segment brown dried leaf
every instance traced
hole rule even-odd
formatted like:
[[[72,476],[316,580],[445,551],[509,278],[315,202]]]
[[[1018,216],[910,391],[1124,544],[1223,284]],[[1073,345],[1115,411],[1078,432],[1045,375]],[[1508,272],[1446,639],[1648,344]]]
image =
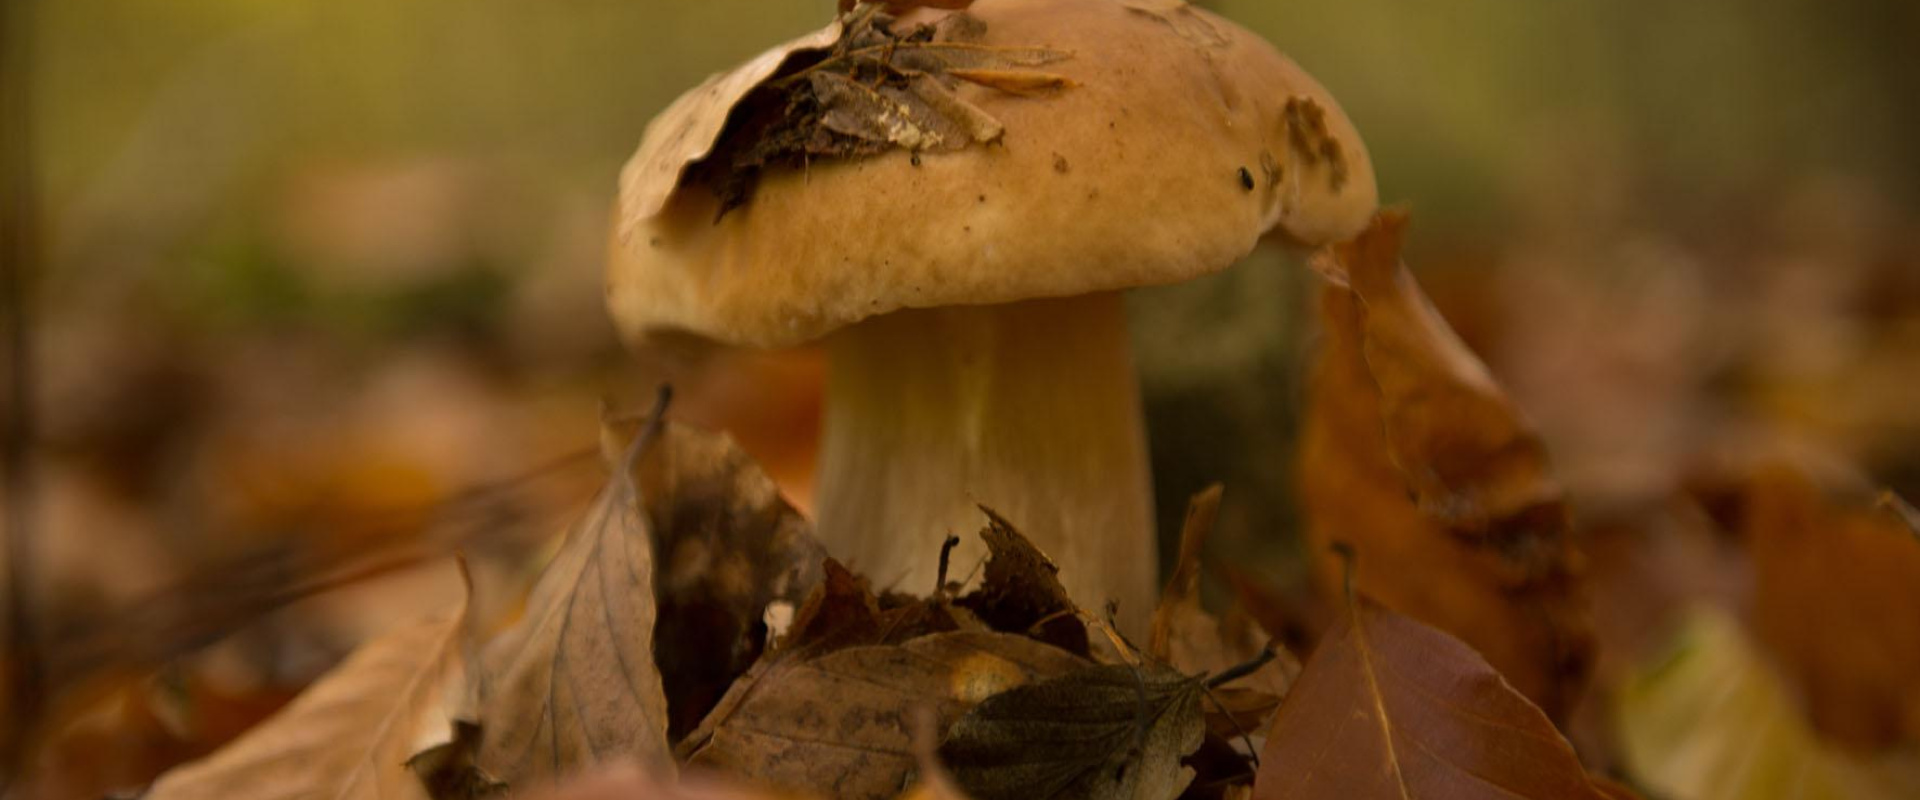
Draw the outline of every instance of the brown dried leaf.
[[[669,736],[676,740],[694,728],[732,684],[760,655],[768,634],[763,620],[769,605],[780,601],[799,606],[820,580],[824,550],[813,537],[810,523],[788,504],[767,474],[728,436],[669,422],[638,462],[636,474],[659,566],[654,589],[658,609],[654,649],[670,711]],[[633,433],[610,429],[605,442],[631,441]]]
[[[770,793],[756,788],[746,788],[720,777],[696,774],[683,775],[677,780],[665,780],[630,761],[622,761],[606,765],[523,800],[799,800],[796,796]]]
[[[670,775],[672,768],[666,737],[667,707],[653,653],[655,615],[653,546],[648,523],[642,515],[630,465],[649,439],[643,435],[619,465],[585,516],[569,531],[555,557],[535,583],[522,621],[487,644],[479,662],[477,704],[471,719],[481,730],[472,765],[487,783],[503,783],[517,791],[546,783],[604,760],[628,758]]]
[[[1357,554],[1355,580],[1362,593],[1460,637],[1486,656],[1520,691],[1557,719],[1571,707],[1590,667],[1591,635],[1560,485],[1549,471],[1543,444],[1477,358],[1454,335],[1398,259],[1407,219],[1404,212],[1386,211],[1356,240],[1320,252],[1315,267],[1331,280],[1323,292],[1324,348],[1313,373],[1299,471],[1322,595],[1338,597],[1346,566],[1332,546],[1343,542]]]
[[[887,13],[897,16],[917,8],[930,8],[955,10],[964,9],[972,5],[973,0],[884,0],[881,4]],[[840,14],[845,14],[851,11],[859,4],[859,0],[839,0],[837,7]]]
[[[981,506],[990,524],[980,532],[990,552],[980,587],[954,603],[972,613],[994,630],[1020,632],[1085,657],[1090,653],[1089,633],[1080,612],[1058,579],[1059,567],[995,511]]]
[[[974,143],[996,141],[1004,131],[996,120],[956,97],[939,81],[927,75],[913,75],[903,86],[883,85],[876,88],[843,74],[821,71],[808,75],[813,95],[823,108],[818,124],[826,130],[875,145],[890,145],[912,150],[952,150]]]
[[[914,746],[916,762],[916,773],[914,786],[900,796],[900,800],[971,800],[957,784],[938,756],[938,747],[943,734],[938,715],[930,708],[923,707],[915,713]]]
[[[913,767],[909,722],[913,707],[931,705],[942,727],[985,696],[1018,683],[1065,673],[1086,664],[1087,631],[1057,578],[1055,565],[1001,518],[984,508],[990,525],[981,532],[991,552],[980,589],[954,600],[945,586],[930,599],[876,598],[863,580],[830,559],[824,563],[824,578],[796,614],[790,630],[726,695],[700,727],[679,744],[678,753],[692,764],[724,767],[776,786],[841,795],[889,797],[899,792]]]
[[[1188,785],[1195,773],[1180,761],[1199,747],[1204,735],[1200,703],[1202,683],[1162,666],[1099,665],[990,697],[953,725],[939,752],[961,789],[978,800],[1006,798],[1080,798],[1104,800],[1172,800]]]
[[[1234,741],[1243,735],[1263,731],[1282,702],[1282,696],[1259,690],[1225,686],[1209,689],[1205,706],[1207,729],[1210,735],[1224,741]]]
[[[1827,491],[1794,466],[1769,465],[1754,473],[1745,484],[1740,526],[1754,567],[1753,616],[1757,636],[1796,684],[1817,730],[1863,750],[1920,741],[1920,696],[1913,684],[1920,671],[1920,541],[1897,515],[1876,506],[1865,492]]]
[[[624,166],[620,180],[620,207],[624,212],[619,234],[625,239],[637,224],[658,214],[664,208],[688,167],[709,155],[725,127],[732,109],[749,93],[780,70],[794,55],[826,49],[842,38],[845,29],[838,18],[828,26],[768,50],[732,70],[710,76],[706,81],[684,94],[649,123],[638,152]]]
[[[1217,483],[1191,497],[1182,532],[1179,555],[1151,621],[1147,654],[1185,674],[1213,674],[1250,661],[1267,649],[1267,642],[1251,636],[1253,629],[1243,628],[1233,637],[1219,619],[1204,610],[1198,597],[1203,546],[1216,518],[1223,490]],[[1272,700],[1269,709],[1286,693],[1298,666],[1282,649],[1274,660],[1234,684],[1243,689],[1252,689]]]
[[[1024,96],[1039,96],[1078,86],[1076,82],[1064,76],[1052,73],[998,69],[949,69],[947,74],[960,80],[1013,94]]]
[[[1433,798],[1603,798],[1609,796],[1589,779],[1573,750],[1549,720],[1464,643],[1361,598],[1349,603],[1345,613],[1316,649],[1284,703],[1268,737],[1254,791],[1257,800],[1336,797],[1351,800]]]
[[[902,644],[849,647],[821,655],[771,660],[742,680],[693,739],[705,738],[688,762],[693,765],[725,770],[763,784],[843,798],[892,798],[902,790],[916,765],[911,725],[916,708],[932,707],[943,727],[982,699],[1017,686],[1069,672],[1088,663],[1062,650],[1014,634],[964,631],[924,636]]]
[[[986,30],[983,22],[960,11],[934,23],[895,31],[896,20],[876,5],[859,5],[840,18],[843,34],[810,64],[799,58],[764,78],[757,88],[738,96],[710,151],[691,162],[676,184],[703,181],[720,197],[722,213],[745,202],[762,169],[777,166],[800,167],[818,160],[857,158],[897,149],[913,151],[950,151],[998,140],[1004,130],[997,120],[953,91],[956,69],[1012,73],[1065,59],[1070,54],[1045,48],[992,46],[976,43]],[[1069,83],[1056,77],[1024,79],[1003,75],[986,79],[1027,91],[1047,85],[1063,88]],[[664,208],[664,198],[630,213],[623,224],[630,226]],[[652,174],[663,175],[668,171],[653,167]]]
[[[448,693],[463,684],[463,662],[459,650],[464,608],[451,615],[409,625],[366,644],[279,713],[208,758],[178,767],[160,778],[146,796],[158,800],[222,797],[275,798],[427,798],[427,789],[406,766],[410,755],[444,737],[452,726],[446,712]]]

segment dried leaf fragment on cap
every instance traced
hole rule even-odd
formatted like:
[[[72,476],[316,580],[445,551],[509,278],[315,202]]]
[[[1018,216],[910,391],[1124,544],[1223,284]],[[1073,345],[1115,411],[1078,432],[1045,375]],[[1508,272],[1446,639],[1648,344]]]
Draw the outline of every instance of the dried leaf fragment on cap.
[[[1483,653],[1520,691],[1557,719],[1568,711],[1584,683],[1593,643],[1562,488],[1550,469],[1542,441],[1478,360],[1433,308],[1399,257],[1407,219],[1402,212],[1385,212],[1355,241],[1324,250],[1314,259],[1318,270],[1329,277],[1320,304],[1326,332],[1312,375],[1299,472],[1321,595],[1337,603],[1347,567],[1332,548],[1342,542],[1356,553],[1356,587],[1383,604],[1450,632]]]
[[[1360,598],[1350,601],[1338,624],[1323,637],[1281,708],[1267,739],[1253,796],[1259,800],[1337,797],[1351,800],[1462,797],[1563,799],[1608,797],[1607,791],[1590,779],[1570,745],[1539,709],[1522,697],[1469,646],[1441,632]]]
[[[739,99],[712,150],[688,166],[688,182],[704,183],[721,198],[721,214],[746,202],[761,169],[771,166],[805,167],[813,161],[866,157],[891,150],[948,151],[999,140],[1004,130],[999,122],[955,91],[964,82],[1026,96],[1039,96],[1074,85],[1070,79],[1035,69],[1069,57],[1068,53],[1040,47],[1003,47],[978,43],[985,25],[960,11],[938,22],[896,30],[897,21],[877,4],[859,5],[842,16],[843,35],[824,51],[804,51]]]
[[[628,239],[641,221],[662,212],[675,192],[688,184],[704,184],[722,199],[722,212],[745,203],[761,169],[774,165],[803,167],[813,161],[869,156],[895,148],[916,151],[952,150],[998,140],[1003,130],[999,122],[954,92],[960,81],[1025,96],[1040,96],[1075,85],[1066,77],[1033,69],[1070,57],[1066,52],[1039,47],[1003,47],[978,44],[986,26],[961,10],[939,21],[896,32],[894,15],[914,5],[958,10],[968,3],[949,2],[843,5],[841,16],[826,28],[769,50],[734,70],[714,76],[678,100],[649,126],[643,147],[622,172],[620,236]]]
[[[1205,733],[1201,713],[1202,682],[1162,666],[1098,665],[1034,685],[1013,689],[987,699],[953,725],[938,753],[963,791],[977,800],[1012,798],[1080,798],[1106,800],[1172,800],[1192,781],[1193,770],[1180,762],[1199,747]]]

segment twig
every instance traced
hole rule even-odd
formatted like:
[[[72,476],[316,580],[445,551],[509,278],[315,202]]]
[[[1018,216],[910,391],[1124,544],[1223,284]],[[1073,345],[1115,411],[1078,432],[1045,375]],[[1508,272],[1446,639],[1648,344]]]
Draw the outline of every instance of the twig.
[[[1223,670],[1206,680],[1205,685],[1209,688],[1215,688],[1251,674],[1272,661],[1275,657],[1274,648],[1277,643],[1270,641],[1266,648],[1258,655],[1248,661]]]
[[[1249,733],[1233,713],[1213,692],[1213,686],[1206,682],[1202,682],[1201,687],[1204,694],[1221,712],[1234,729],[1248,749],[1248,759],[1256,775],[1260,767],[1258,748],[1254,746]],[[1268,656],[1272,657],[1269,650]]]
[[[947,579],[952,550],[961,542],[960,538],[956,535],[949,534],[943,542],[938,561],[938,568],[935,591],[935,596],[944,596],[947,586]]]

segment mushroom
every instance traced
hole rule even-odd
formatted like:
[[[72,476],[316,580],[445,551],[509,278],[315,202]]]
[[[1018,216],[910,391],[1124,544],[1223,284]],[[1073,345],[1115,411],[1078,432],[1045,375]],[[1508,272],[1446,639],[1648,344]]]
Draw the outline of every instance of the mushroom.
[[[1363,143],[1336,103],[1309,75],[1254,34],[1180,0],[978,0],[963,12],[918,9],[880,25],[898,35],[919,24],[970,32],[969,46],[1014,48],[1039,72],[947,75],[941,85],[993,124],[987,141],[930,142],[918,133],[885,146],[755,164],[744,199],[700,185],[751,132],[752,94],[829,59],[865,5],[821,32],[707,81],[655,121],[624,173],[606,288],[610,312],[630,345],[645,346],[677,331],[748,347],[781,347],[824,338],[830,365],[816,494],[817,530],[830,551],[887,586],[933,587],[944,536],[980,526],[979,503],[998,511],[1058,563],[1069,594],[1090,610],[1118,600],[1123,629],[1139,630],[1153,605],[1157,572],[1147,448],[1120,291],[1205,276],[1237,262],[1270,230],[1310,246],[1359,232],[1376,206],[1374,175]],[[961,579],[982,556],[965,536],[951,577]]]

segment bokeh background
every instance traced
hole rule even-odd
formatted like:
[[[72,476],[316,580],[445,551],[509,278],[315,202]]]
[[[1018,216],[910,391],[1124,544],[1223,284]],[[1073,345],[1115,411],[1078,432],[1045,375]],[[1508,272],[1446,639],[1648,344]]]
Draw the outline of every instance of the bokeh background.
[[[38,3],[31,77],[45,256],[38,294],[39,503],[32,586],[46,631],[83,630],[239,560],[355,552],[453,527],[507,553],[534,551],[599,484],[591,458],[601,405],[640,406],[660,379],[677,384],[681,418],[732,430],[805,506],[822,365],[817,353],[623,352],[599,306],[604,233],[616,174],[652,114],[704,76],[827,20],[830,0],[411,0],[62,0]],[[1589,509],[1665,490],[1706,453],[1758,441],[1793,440],[1832,454],[1910,497],[1920,493],[1920,156],[1919,5],[1897,0],[1560,0],[1227,2],[1205,4],[1275,41],[1332,89],[1370,142],[1386,199],[1411,205],[1416,223],[1408,259],[1436,302],[1544,430],[1564,477]],[[1311,342],[1312,281],[1296,256],[1272,247],[1227,274],[1131,297],[1164,527],[1174,531],[1185,496],[1219,479],[1229,498],[1213,548],[1285,582],[1301,571],[1293,543],[1292,452]],[[192,657],[166,660],[161,701],[146,682],[102,689],[108,722],[56,764],[53,794],[122,785],[218,743],[294,692],[371,630],[459,590],[453,573],[412,572],[289,608]],[[484,513],[448,512],[483,486]]]

